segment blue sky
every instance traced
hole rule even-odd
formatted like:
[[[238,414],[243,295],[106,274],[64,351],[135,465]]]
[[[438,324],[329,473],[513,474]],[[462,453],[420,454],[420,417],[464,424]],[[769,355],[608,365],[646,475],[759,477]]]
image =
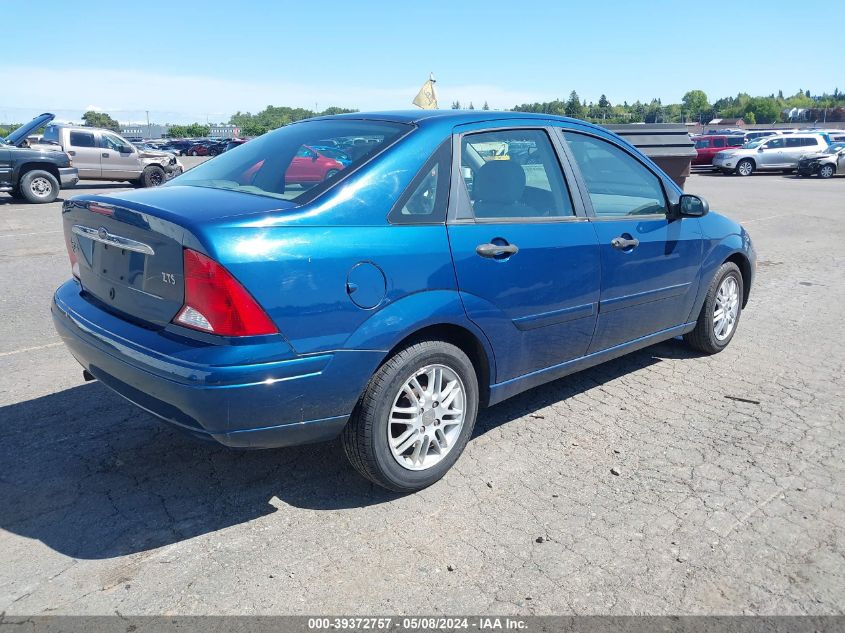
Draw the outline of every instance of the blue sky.
[[[809,51],[821,52],[820,43],[837,39],[829,33],[816,41],[810,33],[824,31],[824,24],[845,23],[845,1],[828,2],[821,13],[806,14],[792,1],[745,2],[741,11],[726,8],[710,13],[702,2],[563,2],[479,0],[428,0],[414,3],[321,0],[308,2],[203,2],[147,0],[135,2],[45,0],[36,8],[18,0],[3,3],[4,30],[0,62],[0,121],[21,121],[46,110],[73,121],[88,107],[103,109],[123,122],[144,120],[146,109],[156,122],[223,121],[235,110],[257,111],[269,104],[324,108],[331,105],[369,109],[411,108],[410,101],[431,70],[435,73],[441,108],[456,100],[505,109],[522,102],[566,98],[572,89],[593,102],[604,92],[612,103],[657,98],[676,103],[688,89],[702,89],[713,99],[743,91],[757,94],[808,89],[813,93],[845,88],[843,64],[807,57]],[[778,37],[795,21],[813,23],[806,37]]]

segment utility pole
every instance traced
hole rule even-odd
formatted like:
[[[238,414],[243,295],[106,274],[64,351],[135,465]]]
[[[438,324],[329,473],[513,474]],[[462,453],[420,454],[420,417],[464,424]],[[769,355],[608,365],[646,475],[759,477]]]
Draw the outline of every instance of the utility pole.
[[[152,138],[150,122],[149,115],[149,110],[146,110],[146,118],[148,131],[147,138]]]

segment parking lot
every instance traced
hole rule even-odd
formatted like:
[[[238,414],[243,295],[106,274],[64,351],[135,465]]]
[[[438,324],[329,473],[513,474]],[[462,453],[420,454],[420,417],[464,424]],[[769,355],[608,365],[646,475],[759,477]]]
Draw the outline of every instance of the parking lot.
[[[48,311],[52,291],[71,274],[60,224],[60,201],[47,205],[18,204],[0,193],[0,590],[0,612],[96,614],[520,613],[553,614],[828,614],[845,612],[845,470],[842,459],[845,436],[845,354],[843,350],[845,290],[845,177],[823,181],[775,174],[740,178],[704,173],[691,176],[685,189],[708,198],[711,208],[742,222],[753,236],[759,259],[758,276],[736,337],[724,354],[702,358],[678,341],[667,342],[530,391],[480,414],[474,437],[454,469],[440,482],[417,494],[402,497],[371,486],[352,470],[337,443],[265,452],[237,452],[186,437],[132,406],[97,383],[84,383],[80,368],[57,339]],[[120,191],[126,184],[82,183],[75,189],[86,193]]]

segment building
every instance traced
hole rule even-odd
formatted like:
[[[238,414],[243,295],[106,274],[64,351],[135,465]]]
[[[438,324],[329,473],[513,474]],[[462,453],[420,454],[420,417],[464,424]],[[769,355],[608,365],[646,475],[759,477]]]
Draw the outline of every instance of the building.
[[[718,126],[722,128],[736,128],[743,129],[746,124],[742,118],[713,118],[707,125],[714,125]]]
[[[121,134],[125,137],[152,139],[158,139],[167,137],[171,126],[169,125],[149,124],[139,123],[141,124],[128,124],[121,126]],[[208,133],[209,137],[228,138],[238,137],[240,131],[239,127],[229,124],[222,124],[218,125],[210,124]]]
[[[209,137],[230,138],[238,137],[240,133],[239,127],[229,124],[222,124],[218,125],[210,124]]]
[[[127,124],[121,126],[121,136],[128,137],[150,139],[156,139],[163,138],[169,130],[169,126],[156,124]]]

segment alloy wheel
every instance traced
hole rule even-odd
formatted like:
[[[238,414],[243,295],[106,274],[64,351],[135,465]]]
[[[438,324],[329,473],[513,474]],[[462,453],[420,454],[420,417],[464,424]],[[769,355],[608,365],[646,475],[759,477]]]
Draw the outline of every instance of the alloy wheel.
[[[734,276],[728,275],[722,282],[717,293],[713,317],[713,322],[714,334],[717,340],[723,341],[729,337],[735,326],[739,311],[739,284]]]
[[[741,161],[737,168],[740,175],[745,176],[749,176],[753,171],[752,164],[748,161]]]
[[[446,365],[433,364],[416,371],[402,386],[394,399],[387,428],[389,446],[394,459],[403,467],[410,470],[426,470],[440,462],[456,444],[463,428],[465,417],[465,387],[459,375]]]

